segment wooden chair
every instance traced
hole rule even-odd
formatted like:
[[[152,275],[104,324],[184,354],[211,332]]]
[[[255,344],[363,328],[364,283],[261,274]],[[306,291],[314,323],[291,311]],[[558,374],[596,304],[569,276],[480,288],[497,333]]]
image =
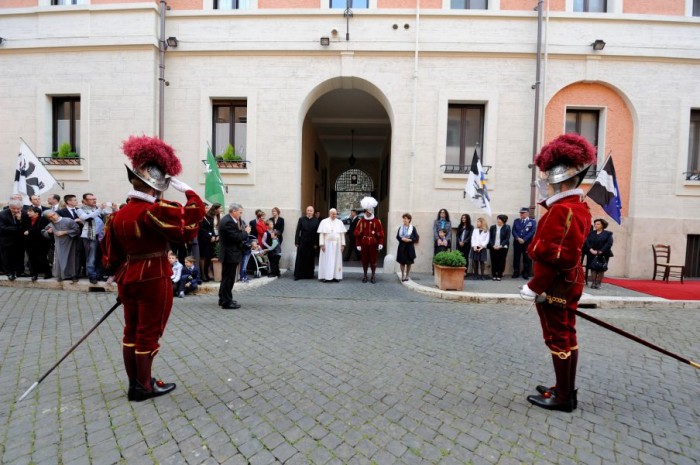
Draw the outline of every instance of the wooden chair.
[[[654,273],[653,280],[656,280],[656,276],[661,276],[664,281],[668,282],[671,277],[680,279],[682,285],[683,281],[685,265],[670,263],[671,249],[669,245],[657,244],[652,246],[654,261]]]

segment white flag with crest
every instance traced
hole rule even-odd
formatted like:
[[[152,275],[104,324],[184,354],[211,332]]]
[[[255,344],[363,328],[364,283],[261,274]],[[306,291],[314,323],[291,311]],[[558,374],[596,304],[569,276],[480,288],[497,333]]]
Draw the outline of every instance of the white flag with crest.
[[[21,141],[14,181],[13,194],[21,193],[27,196],[39,195],[48,191],[56,184],[56,180],[48,171],[24,141]]]

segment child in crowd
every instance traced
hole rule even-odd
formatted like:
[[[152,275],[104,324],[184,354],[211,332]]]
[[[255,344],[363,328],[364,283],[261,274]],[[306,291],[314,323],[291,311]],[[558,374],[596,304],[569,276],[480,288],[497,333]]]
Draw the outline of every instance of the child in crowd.
[[[451,239],[447,238],[447,231],[441,228],[438,232],[438,237],[435,241],[434,246],[434,256],[440,252],[449,251],[451,250]],[[433,275],[434,273],[434,265],[433,267]]]
[[[184,290],[182,276],[183,265],[179,262],[176,255],[172,251],[168,251],[168,260],[171,265],[172,269],[172,274],[171,278],[173,285],[173,291],[174,295],[180,297],[184,297]]]
[[[259,246],[258,241],[251,241],[251,252],[258,265],[268,267],[269,265],[269,261],[263,250]]]
[[[438,234],[438,238],[436,240],[434,250],[434,254],[445,251],[451,251],[451,239],[447,238],[447,234],[445,230],[439,230]]]
[[[270,231],[271,242],[268,247],[263,252],[268,256],[270,264],[270,271],[268,275],[270,277],[280,277],[279,263],[281,256],[281,249],[279,240],[278,235],[279,235],[278,231],[274,229]]]
[[[184,284],[184,292],[180,293],[179,297],[184,297],[184,295],[196,291],[199,285],[202,283],[200,271],[195,264],[195,259],[192,255],[185,258],[185,264],[182,270],[181,280]]]

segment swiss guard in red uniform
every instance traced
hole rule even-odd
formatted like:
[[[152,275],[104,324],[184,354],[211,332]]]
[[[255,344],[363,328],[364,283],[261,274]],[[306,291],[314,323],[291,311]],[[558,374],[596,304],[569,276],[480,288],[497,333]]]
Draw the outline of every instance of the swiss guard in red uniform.
[[[521,297],[530,300],[535,300],[545,343],[552,354],[556,383],[553,387],[537,386],[538,395],[531,395],[526,399],[532,404],[545,409],[570,412],[577,407],[575,382],[578,357],[575,314],[583,289],[585,276],[581,263],[582,247],[590,230],[591,218],[588,205],[583,201],[584,193],[579,187],[589,168],[596,160],[596,149],[581,136],[574,134],[567,134],[558,137],[543,148],[535,159],[541,178],[538,182],[541,197],[547,197],[540,203],[547,210],[541,218],[528,252],[534,263],[534,276],[521,290]]]
[[[165,394],[175,389],[176,385],[155,380],[151,375],[152,362],[159,349],[159,339],[163,334],[173,303],[172,272],[167,256],[169,242],[181,243],[190,241],[197,237],[198,226],[206,211],[200,198],[189,186],[173,178],[181,172],[182,167],[172,148],[157,138],[131,136],[122,146],[123,151],[131,161],[133,169],[127,166],[128,176],[134,190],[128,193],[129,200],[126,206],[115,213],[105,227],[105,237],[103,243],[104,263],[114,274],[120,298],[124,306],[125,323],[123,341],[123,358],[129,382],[128,400],[141,401]],[[184,206],[176,202],[163,200],[159,196],[170,186],[186,194],[187,202]]]
[[[371,284],[376,282],[375,276],[378,251],[383,250],[384,233],[381,221],[374,216],[374,209],[378,203],[373,197],[364,197],[360,202],[361,206],[365,211],[358,223],[354,231],[356,246],[360,252],[364,275],[362,282],[366,283],[368,280],[367,274],[368,268],[371,268]]]

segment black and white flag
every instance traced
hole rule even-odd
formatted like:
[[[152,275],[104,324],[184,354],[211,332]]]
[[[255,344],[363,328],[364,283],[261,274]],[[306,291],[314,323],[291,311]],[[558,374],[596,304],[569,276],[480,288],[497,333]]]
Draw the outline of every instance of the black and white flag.
[[[589,190],[587,196],[602,207],[607,214],[619,224],[621,224],[621,200],[615,170],[611,156],[608,160],[598,174],[593,184]]]
[[[14,181],[13,194],[21,193],[27,196],[39,195],[48,191],[56,184],[56,180],[48,171],[31,150],[24,141],[21,141]]]
[[[476,150],[475,149],[470,170],[465,188],[466,195],[471,198],[472,202],[480,209],[491,216],[490,200],[487,189],[486,184],[485,172],[480,161]]]

